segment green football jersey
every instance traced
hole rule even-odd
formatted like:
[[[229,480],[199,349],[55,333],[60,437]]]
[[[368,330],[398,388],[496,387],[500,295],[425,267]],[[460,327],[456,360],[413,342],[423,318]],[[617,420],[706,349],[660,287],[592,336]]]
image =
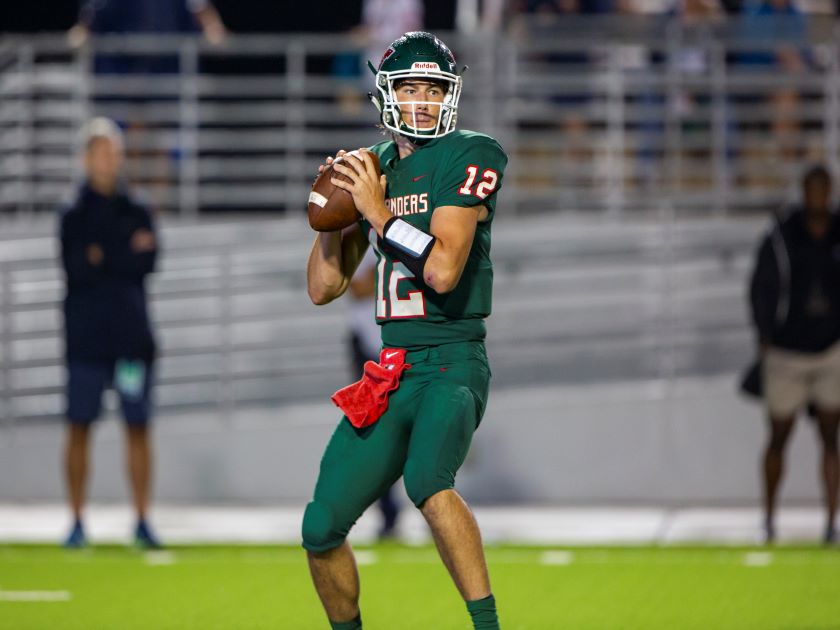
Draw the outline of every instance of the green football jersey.
[[[498,142],[489,136],[471,131],[458,130],[429,142],[404,159],[399,158],[397,146],[391,139],[369,148],[379,156],[383,172],[387,177],[386,204],[392,214],[429,233],[434,209],[445,206],[468,207],[485,205],[489,213],[487,219],[479,223],[463,273],[455,290],[445,294],[437,294],[403,264],[382,252],[375,232],[367,221],[362,219],[361,224],[377,254],[376,301],[376,320],[382,327],[382,340],[385,347],[409,348],[463,341],[483,340],[486,334],[484,319],[491,313],[493,270],[490,256],[491,224],[495,213],[496,197],[501,186],[507,157]]]

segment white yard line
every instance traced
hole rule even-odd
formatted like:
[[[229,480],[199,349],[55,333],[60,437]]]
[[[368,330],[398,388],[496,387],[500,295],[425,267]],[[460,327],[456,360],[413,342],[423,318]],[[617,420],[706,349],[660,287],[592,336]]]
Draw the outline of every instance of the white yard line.
[[[149,551],[144,554],[144,560],[147,565],[154,566],[166,566],[175,564],[176,560],[175,556],[172,552],[164,551]]]
[[[751,552],[745,554],[743,561],[743,565],[750,567],[765,567],[770,565],[773,560],[773,554],[769,552]]]
[[[5,591],[0,588],[0,602],[63,602],[70,601],[72,597],[70,591]]]
[[[357,564],[360,565],[372,565],[378,563],[378,556],[375,552],[367,550],[356,550],[354,552]]]
[[[567,566],[573,563],[574,559],[574,555],[571,551],[557,550],[544,551],[540,556],[539,563],[543,565],[562,566]]]

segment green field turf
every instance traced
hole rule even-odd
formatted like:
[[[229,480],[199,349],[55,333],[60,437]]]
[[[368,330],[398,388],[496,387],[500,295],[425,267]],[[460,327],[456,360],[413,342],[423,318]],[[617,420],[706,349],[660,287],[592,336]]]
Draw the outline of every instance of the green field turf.
[[[515,547],[490,547],[488,557],[504,630],[583,629],[823,630],[840,628],[840,549],[780,547],[771,550],[738,548],[695,547],[575,548],[564,550]],[[0,545],[0,629],[117,629],[329,629],[310,584],[302,550],[290,547],[174,547],[166,552],[148,553],[117,547],[97,547],[75,552],[42,546]],[[382,545],[361,548],[362,614],[368,630],[466,630],[470,628],[464,607],[432,548]],[[51,597],[58,601],[31,601]]]

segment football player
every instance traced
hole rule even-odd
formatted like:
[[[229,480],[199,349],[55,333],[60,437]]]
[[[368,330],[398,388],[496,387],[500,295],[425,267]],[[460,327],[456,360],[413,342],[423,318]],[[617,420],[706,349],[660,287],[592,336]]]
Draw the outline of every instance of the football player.
[[[333,178],[332,183],[350,192],[362,218],[348,229],[318,234],[307,263],[308,291],[313,303],[326,304],[343,294],[362,255],[370,245],[377,255],[376,318],[381,327],[383,345],[379,364],[368,362],[363,380],[336,393],[332,399],[345,412],[324,453],[314,495],[305,512],[301,531],[314,583],[333,629],[361,629],[358,572],[346,535],[358,518],[401,475],[409,496],[428,522],[441,557],[464,601],[476,629],[497,629],[499,625],[478,526],[472,512],[454,487],[456,473],[463,462],[486,405],[490,375],[485,348],[485,318],[490,314],[493,268],[489,257],[491,225],[507,159],[498,142],[485,134],[456,129],[462,79],[448,46],[428,32],[409,32],[395,41],[386,51],[375,71],[377,92],[372,97],[388,139],[358,153],[359,159],[341,151],[342,161],[326,160],[336,171],[350,177],[351,184]],[[378,155],[383,173],[378,177],[370,153]]]

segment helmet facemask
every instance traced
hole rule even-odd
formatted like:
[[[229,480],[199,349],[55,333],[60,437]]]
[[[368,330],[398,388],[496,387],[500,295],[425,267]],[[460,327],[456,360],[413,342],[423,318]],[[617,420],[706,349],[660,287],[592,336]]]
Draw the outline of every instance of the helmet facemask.
[[[372,99],[380,111],[382,124],[391,131],[410,138],[428,140],[443,136],[455,130],[458,104],[461,93],[462,81],[460,76],[441,70],[437,63],[423,62],[414,64],[411,69],[400,70],[389,72],[380,70],[376,74],[376,86],[378,94]],[[396,92],[397,84],[410,79],[434,82],[440,84],[445,93],[443,101],[398,101]],[[431,108],[439,108],[436,123],[426,128],[416,119],[417,105],[425,105]],[[408,118],[413,124],[406,122],[402,114],[407,108],[410,115]]]

